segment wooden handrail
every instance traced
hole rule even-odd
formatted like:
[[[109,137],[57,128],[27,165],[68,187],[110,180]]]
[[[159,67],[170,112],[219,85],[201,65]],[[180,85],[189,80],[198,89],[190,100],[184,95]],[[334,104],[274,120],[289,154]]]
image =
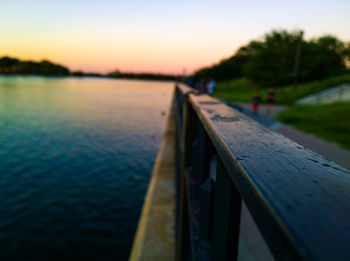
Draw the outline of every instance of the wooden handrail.
[[[283,136],[266,128],[217,99],[207,95],[199,95],[192,89],[179,83],[176,87],[175,104],[177,111],[177,140],[179,144],[177,154],[177,173],[178,193],[177,230],[178,260],[228,260],[237,258],[241,202],[245,203],[274,257],[279,260],[350,260],[350,171],[345,169]],[[210,167],[214,163],[216,167],[214,178],[210,178]],[[216,155],[216,163],[208,162],[212,155]],[[206,192],[212,181],[212,191]],[[209,231],[204,233],[203,226]]]

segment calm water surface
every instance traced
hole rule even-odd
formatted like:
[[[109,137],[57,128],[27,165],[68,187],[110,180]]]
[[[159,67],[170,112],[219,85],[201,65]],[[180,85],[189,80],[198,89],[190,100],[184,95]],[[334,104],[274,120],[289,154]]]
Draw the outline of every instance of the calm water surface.
[[[173,84],[152,82],[111,80],[107,79],[65,79],[33,77],[0,77],[0,260],[124,260],[128,257],[151,172],[160,141],[166,117],[162,115],[162,111],[168,113]]]

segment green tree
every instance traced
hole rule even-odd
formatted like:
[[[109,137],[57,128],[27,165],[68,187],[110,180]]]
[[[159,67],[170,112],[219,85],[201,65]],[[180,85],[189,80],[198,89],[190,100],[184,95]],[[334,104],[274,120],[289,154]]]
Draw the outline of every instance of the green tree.
[[[339,40],[335,37],[331,36],[324,36],[317,39],[312,40],[303,44],[303,51],[301,67],[300,69],[301,79],[305,81],[318,80],[339,74],[345,72],[345,61],[346,53],[345,44]]]
[[[69,69],[61,65],[55,64],[49,61],[45,60],[41,62],[25,61],[21,61],[17,59],[9,57],[0,58],[0,73],[9,74],[33,74],[46,75],[57,76],[68,75],[70,74]]]
[[[289,33],[286,31],[273,31],[272,33],[265,35],[264,42],[253,42],[248,45],[249,53],[249,59],[245,66],[244,76],[263,86],[269,86],[282,85],[291,83],[294,75],[294,70],[295,58],[298,41],[300,36],[300,32],[295,32]]]
[[[278,86],[292,84],[295,73],[295,64],[298,42],[301,35],[299,31],[289,32],[285,30],[274,31],[267,33],[261,41],[252,41],[245,46],[241,47],[232,57],[225,59],[212,66],[201,69],[195,73],[195,78],[202,78],[213,77],[219,81],[224,81],[244,77],[251,80],[260,86]],[[327,35],[316,39],[308,41],[302,39],[300,64],[299,69],[299,81],[303,82],[321,79],[339,74],[344,73],[346,69],[346,60],[350,61],[350,44],[346,45],[334,36]]]

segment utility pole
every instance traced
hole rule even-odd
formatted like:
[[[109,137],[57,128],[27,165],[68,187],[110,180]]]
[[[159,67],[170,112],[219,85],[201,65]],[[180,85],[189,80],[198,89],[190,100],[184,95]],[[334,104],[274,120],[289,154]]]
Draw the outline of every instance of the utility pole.
[[[295,61],[294,74],[293,87],[295,91],[297,88],[299,73],[300,67],[301,49],[302,47],[303,31],[300,31],[300,38],[299,36],[297,47]]]

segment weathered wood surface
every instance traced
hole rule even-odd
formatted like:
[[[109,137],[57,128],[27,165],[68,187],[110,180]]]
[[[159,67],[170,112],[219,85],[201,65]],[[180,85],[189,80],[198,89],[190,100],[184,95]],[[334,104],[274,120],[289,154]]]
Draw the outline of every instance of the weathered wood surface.
[[[295,260],[299,259],[316,260],[350,260],[350,172],[347,170],[281,135],[266,128],[216,99],[207,95],[199,95],[191,94],[192,90],[180,84],[179,90],[186,95],[209,135],[234,184],[247,206],[275,257],[281,260]]]

